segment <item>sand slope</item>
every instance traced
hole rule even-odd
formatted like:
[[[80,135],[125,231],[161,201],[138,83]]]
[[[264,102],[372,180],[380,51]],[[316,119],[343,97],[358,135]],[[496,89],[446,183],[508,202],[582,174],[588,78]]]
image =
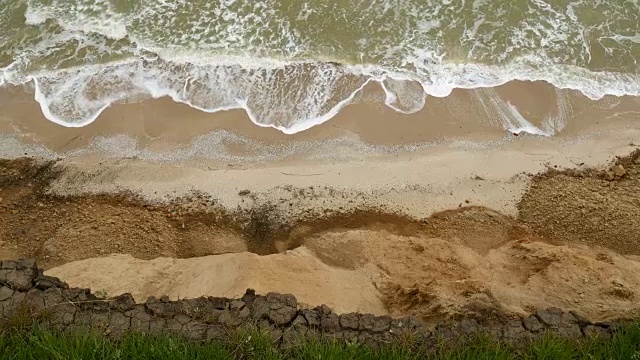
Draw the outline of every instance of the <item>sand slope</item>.
[[[294,293],[300,302],[313,305],[327,304],[339,312],[357,311],[378,314],[386,313],[378,292],[363,269],[358,271],[333,268],[324,264],[318,260],[304,247],[292,251],[262,257],[252,253],[228,254],[189,259],[159,258],[147,261],[136,259],[129,255],[116,254],[107,257],[83,260],[71,263],[49,270],[47,274],[61,278],[72,286],[89,287],[95,291],[102,291],[109,295],[117,295],[124,292],[130,292],[137,301],[143,301],[150,296],[159,297],[166,294],[172,299],[208,296],[241,297],[248,288],[254,289],[259,293],[266,293],[271,291],[283,293]]]

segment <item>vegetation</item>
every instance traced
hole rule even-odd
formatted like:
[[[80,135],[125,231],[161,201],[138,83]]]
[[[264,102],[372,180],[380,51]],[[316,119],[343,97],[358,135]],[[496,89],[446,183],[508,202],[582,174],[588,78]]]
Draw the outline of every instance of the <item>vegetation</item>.
[[[544,337],[526,346],[514,347],[494,341],[488,337],[478,336],[458,344],[442,342],[432,348],[423,348],[408,339],[404,342],[375,349],[355,342],[338,342],[319,339],[309,340],[299,345],[283,348],[273,346],[268,334],[257,331],[241,331],[225,342],[200,343],[166,336],[153,336],[130,334],[116,341],[95,334],[63,335],[36,326],[26,326],[20,323],[5,329],[0,336],[0,359],[134,359],[174,360],[179,359],[362,359],[488,359],[640,359],[640,324],[632,325],[615,334],[612,338],[577,341],[564,340],[550,335]]]

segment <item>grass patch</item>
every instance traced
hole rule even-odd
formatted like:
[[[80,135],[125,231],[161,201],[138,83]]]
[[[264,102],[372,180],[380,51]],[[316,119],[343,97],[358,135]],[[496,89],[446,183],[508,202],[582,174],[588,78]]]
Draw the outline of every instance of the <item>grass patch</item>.
[[[387,359],[392,360],[421,359],[482,360],[523,359],[527,360],[562,359],[625,359],[640,360],[640,325],[636,323],[618,332],[611,338],[577,341],[565,340],[551,335],[545,336],[526,346],[516,347],[497,342],[487,336],[476,336],[462,343],[440,342],[429,349],[414,341],[387,345],[376,349],[356,342],[340,342],[323,339],[309,339],[298,345],[279,349],[272,344],[269,334],[257,331],[240,331],[223,343],[219,342],[201,343],[168,336],[151,336],[131,333],[118,340],[110,340],[98,335],[88,334],[71,336],[58,334],[37,326],[21,329],[5,329],[0,335],[0,359],[81,359],[85,360],[100,359],[156,359],[160,360],[199,359],[265,359],[269,360],[284,359],[360,360]]]

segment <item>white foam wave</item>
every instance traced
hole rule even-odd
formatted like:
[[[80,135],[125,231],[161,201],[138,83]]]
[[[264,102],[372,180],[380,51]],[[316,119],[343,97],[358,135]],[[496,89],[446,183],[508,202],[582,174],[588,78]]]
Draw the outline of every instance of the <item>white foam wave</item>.
[[[55,123],[69,127],[81,127],[95,121],[99,114],[113,103],[135,101],[147,97],[157,98],[166,96],[208,113],[243,108],[256,125],[274,128],[288,134],[303,131],[330,119],[351,102],[366,85],[372,82],[378,82],[386,94],[385,105],[401,113],[413,113],[423,108],[426,96],[446,96],[455,88],[490,88],[515,80],[546,81],[559,88],[577,90],[593,99],[598,99],[606,95],[640,95],[640,82],[629,75],[594,73],[582,69],[550,67],[543,72],[526,69],[522,63],[508,68],[453,64],[434,68],[428,79],[406,72],[392,71],[376,66],[305,62],[285,62],[269,59],[247,59],[236,57],[211,58],[208,64],[202,60],[192,62],[183,57],[181,62],[174,61],[135,59],[104,65],[83,66],[62,71],[41,71],[24,78],[10,80],[23,82],[34,80],[37,100],[45,116]],[[559,120],[549,119],[547,129],[535,129],[517,116],[517,108],[500,106],[501,115],[517,122],[505,125],[505,129],[514,132],[525,131],[542,135],[551,134],[550,129],[560,130]]]

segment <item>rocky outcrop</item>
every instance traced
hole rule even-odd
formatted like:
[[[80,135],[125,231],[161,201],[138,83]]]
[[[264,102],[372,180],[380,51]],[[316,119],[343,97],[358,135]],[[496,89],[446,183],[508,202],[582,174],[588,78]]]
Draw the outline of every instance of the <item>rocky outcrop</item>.
[[[322,336],[377,345],[392,342],[398,337],[410,335],[418,341],[435,343],[439,339],[457,339],[480,331],[512,343],[527,341],[547,332],[553,332],[563,337],[576,338],[610,335],[617,327],[606,322],[594,324],[576,314],[555,308],[540,310],[525,318],[492,318],[490,322],[482,319],[467,319],[430,328],[415,317],[398,318],[355,313],[338,315],[325,305],[310,309],[300,309],[294,295],[271,293],[261,296],[249,289],[241,299],[232,299],[212,297],[171,301],[167,297],[149,298],[144,304],[137,304],[129,293],[107,299],[98,297],[88,289],[71,288],[59,279],[43,275],[34,260],[0,261],[0,311],[3,319],[7,320],[24,313],[25,309],[42,325],[63,333],[92,332],[115,338],[129,331],[154,334],[167,333],[200,341],[223,340],[243,326],[258,327],[269,332],[274,342],[285,345],[294,344],[308,336]]]

